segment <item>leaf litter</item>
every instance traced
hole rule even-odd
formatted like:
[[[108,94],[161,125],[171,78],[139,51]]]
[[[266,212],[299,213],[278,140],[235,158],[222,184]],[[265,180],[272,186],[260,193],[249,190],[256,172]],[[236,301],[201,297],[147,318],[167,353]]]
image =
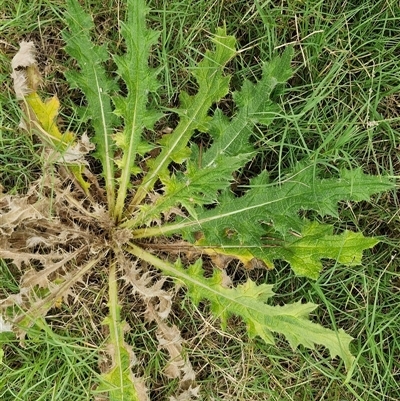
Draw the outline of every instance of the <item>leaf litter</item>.
[[[19,294],[12,294],[0,301],[0,307],[6,314],[8,320],[1,319],[0,331],[14,331],[23,344],[27,330],[51,310],[60,298],[68,305],[77,295],[73,288],[78,283],[83,283],[86,275],[90,275],[93,269],[107,264],[107,256],[112,249],[119,249],[132,238],[129,230],[116,228],[104,206],[84,192],[86,187],[81,172],[85,173],[94,187],[100,189],[97,178],[88,171],[81,169],[74,185],[70,183],[71,178],[77,178],[68,167],[77,163],[79,167],[87,165],[86,156],[94,147],[85,132],[79,140],[75,140],[72,133],[63,134],[53,126],[57,117],[59,105],[56,97],[43,102],[37,96],[32,103],[26,99],[38,90],[41,80],[35,57],[35,46],[33,42],[20,42],[20,49],[12,61],[14,90],[25,111],[25,117],[21,120],[20,127],[39,138],[44,146],[45,166],[59,163],[61,176],[44,176],[32,185],[25,196],[0,194],[0,258],[12,261],[21,272]],[[193,387],[195,373],[188,359],[183,357],[182,339],[178,327],[165,324],[171,310],[173,294],[162,289],[166,278],[160,278],[150,271],[145,272],[121,251],[115,253],[124,274],[120,278],[132,286],[132,294],[140,294],[147,306],[145,314],[147,322],[157,322],[157,336],[161,348],[167,350],[171,359],[164,372],[167,377],[180,379],[181,391],[175,400],[190,400],[198,397],[198,387]],[[142,380],[132,376],[131,380],[135,383],[136,395],[139,401],[148,400],[147,390]],[[114,344],[109,344],[106,350],[112,359],[116,352]],[[125,343],[124,348],[130,353],[133,367],[136,359],[131,347]],[[66,172],[66,178],[61,175]],[[44,293],[38,289],[45,289]]]

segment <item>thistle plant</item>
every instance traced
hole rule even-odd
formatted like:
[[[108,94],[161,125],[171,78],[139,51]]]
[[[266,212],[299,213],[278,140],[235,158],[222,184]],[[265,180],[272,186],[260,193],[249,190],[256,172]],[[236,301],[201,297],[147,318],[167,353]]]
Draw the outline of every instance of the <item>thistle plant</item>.
[[[240,90],[231,94],[237,110],[233,116],[224,114],[217,104],[229,94],[230,77],[223,69],[237,53],[235,38],[227,34],[225,28],[219,28],[211,39],[213,48],[190,70],[198,86],[196,94],[180,93],[179,107],[168,111],[177,115],[177,126],[154,142],[150,134],[165,113],[148,100],[161,87],[157,77],[162,69],[149,66],[150,51],[157,45],[159,33],[147,28],[146,21],[147,8],[144,0],[127,0],[126,21],[121,23],[121,32],[126,48],[124,54],[110,55],[105,45],[98,45],[92,39],[93,21],[75,0],[68,0],[65,15],[65,50],[77,63],[77,71],[67,71],[66,77],[72,88],[80,90],[86,101],[86,112],[91,128],[90,136],[61,131],[57,124],[59,102],[56,97],[43,101],[38,92],[40,80],[32,43],[23,42],[12,63],[15,90],[23,110],[23,128],[43,143],[43,177],[23,196],[1,195],[0,257],[10,259],[21,271],[20,293],[10,295],[1,302],[3,329],[12,330],[22,339],[31,325],[44,325],[46,314],[59,302],[75,296],[74,287],[93,271],[102,268],[108,271],[108,315],[103,323],[108,327],[108,366],[99,373],[97,392],[106,392],[112,400],[148,400],[145,382],[135,375],[135,345],[125,342],[126,325],[121,316],[122,301],[119,297],[119,286],[128,286],[133,294],[141,298],[146,310],[146,319],[157,324],[157,339],[172,357],[163,373],[182,382],[180,399],[196,398],[199,393],[190,359],[183,354],[179,328],[168,320],[176,288],[184,287],[194,305],[206,299],[212,313],[226,331],[230,316],[240,317],[250,338],[258,336],[268,344],[274,344],[274,333],[282,334],[294,349],[300,345],[312,349],[317,345],[327,348],[332,358],[340,357],[349,371],[354,360],[349,348],[352,338],[341,329],[334,331],[309,320],[309,315],[318,305],[298,301],[281,306],[273,306],[273,285],[248,280],[238,284],[228,276],[226,266],[238,261],[244,269],[272,269],[277,260],[286,261],[297,275],[316,280],[323,266],[322,259],[331,259],[342,265],[360,265],[363,250],[373,247],[379,240],[348,230],[336,233],[333,226],[303,217],[302,211],[313,211],[315,215],[338,217],[338,201],[368,201],[371,195],[389,190],[394,186],[389,179],[364,174],[360,169],[342,170],[337,177],[321,178],[317,169],[301,163],[279,183],[270,182],[267,170],[258,174],[241,193],[234,193],[234,175],[256,157],[258,151],[251,141],[255,126],[269,126],[283,110],[274,100],[274,92],[292,77],[292,49],[288,48],[280,55],[263,63],[262,76],[257,82],[244,81]],[[209,146],[201,147],[191,140],[197,132],[207,134],[211,139]],[[103,168],[100,176],[90,171],[88,157],[96,157]],[[114,76],[106,70],[105,65],[111,58],[116,68]],[[204,260],[213,265],[213,273],[205,275]],[[50,166],[57,166],[55,175],[48,174]],[[168,250],[178,248],[181,258]]]

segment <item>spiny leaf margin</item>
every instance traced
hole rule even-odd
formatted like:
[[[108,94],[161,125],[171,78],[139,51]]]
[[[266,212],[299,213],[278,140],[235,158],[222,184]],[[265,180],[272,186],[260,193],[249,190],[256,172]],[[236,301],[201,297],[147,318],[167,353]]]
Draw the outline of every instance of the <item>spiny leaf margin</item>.
[[[178,111],[180,119],[179,123],[172,134],[164,135],[160,143],[162,149],[160,155],[148,163],[149,170],[130,205],[131,210],[135,208],[152,188],[157,179],[168,176],[168,167],[171,162],[182,163],[190,157],[190,150],[187,145],[195,130],[202,132],[208,132],[210,120],[208,113],[210,107],[228,93],[229,89],[230,76],[223,74],[223,68],[236,53],[236,39],[232,36],[226,35],[226,28],[218,28],[212,39],[215,45],[215,51],[207,51],[204,57],[192,71],[198,85],[198,93],[192,96],[183,91],[180,96],[181,105]]]
[[[201,259],[199,259],[186,270],[179,260],[174,264],[163,261],[131,243],[126,249],[132,254],[152,264],[187,287],[189,296],[196,305],[203,299],[209,302],[213,314],[219,318],[223,327],[227,325],[227,319],[232,315],[240,316],[247,325],[249,337],[260,336],[267,344],[274,344],[274,338],[272,333],[279,333],[284,335],[294,349],[300,345],[313,350],[316,344],[322,345],[329,349],[332,358],[338,356],[342,358],[348,371],[351,367],[354,360],[349,348],[352,337],[340,329],[336,332],[308,320],[309,314],[318,306],[310,302],[303,304],[299,302],[282,306],[272,306],[265,304],[274,294],[271,285],[264,284],[258,285],[251,280],[232,288],[227,288],[223,283],[224,279],[221,271],[215,270],[211,278],[205,278]]]
[[[126,323],[121,320],[120,312],[121,308],[118,302],[118,294],[116,272],[116,262],[111,262],[109,274],[109,314],[102,323],[108,326],[110,334],[109,339],[108,349],[112,359],[112,364],[109,370],[101,375],[101,382],[98,391],[102,392],[107,391],[111,401],[142,401],[147,398],[139,397],[140,393],[137,388],[137,380],[133,375],[131,369],[134,359],[132,347],[127,345],[124,340],[124,332]]]
[[[249,81],[244,82],[241,90],[233,93],[233,98],[236,102],[238,110],[232,120],[225,116],[221,110],[217,108],[209,122],[209,133],[213,142],[209,149],[204,150],[193,143],[190,148],[190,156],[186,162],[186,171],[160,175],[160,180],[163,185],[164,195],[150,206],[140,206],[140,212],[134,217],[135,225],[149,224],[153,221],[160,218],[161,213],[167,213],[170,209],[179,205],[184,207],[192,218],[198,218],[197,211],[203,206],[217,203],[219,192],[226,189],[233,180],[233,174],[253,158],[256,151],[250,142],[250,138],[254,130],[255,124],[261,124],[267,126],[273,121],[280,109],[278,105],[272,98],[273,91],[280,85],[284,84],[292,76],[291,60],[294,50],[289,46],[281,56],[274,57],[271,61],[264,64],[262,78],[255,84]]]
[[[136,158],[155,147],[146,143],[142,137],[144,128],[152,129],[154,124],[164,115],[157,110],[147,107],[149,93],[157,90],[159,86],[157,79],[158,70],[149,67],[148,60],[151,48],[157,43],[159,32],[148,29],[146,25],[146,16],[149,11],[144,0],[129,0],[127,6],[127,23],[121,23],[121,34],[125,40],[127,48],[124,56],[115,56],[114,59],[118,68],[117,73],[125,82],[127,89],[127,97],[116,96],[112,99],[116,107],[115,113],[123,117],[125,125],[123,130],[114,136],[118,148],[122,150],[122,158],[116,162],[121,172],[121,176],[118,180],[119,184],[116,206],[114,214],[119,221],[122,216],[131,175],[141,173],[141,168],[136,165]]]
[[[96,45],[92,42],[91,35],[94,25],[92,18],[84,12],[77,0],[67,0],[66,9],[64,15],[69,31],[63,31],[63,37],[66,43],[65,51],[78,62],[81,71],[66,71],[65,75],[72,88],[77,88],[83,92],[87,101],[87,113],[94,131],[94,140],[96,147],[96,154],[101,161],[107,196],[107,200],[110,210],[114,210],[115,195],[114,160],[115,148],[112,138],[112,131],[119,121],[112,111],[111,98],[111,92],[118,90],[116,82],[107,75],[104,65],[110,58],[105,45]]]

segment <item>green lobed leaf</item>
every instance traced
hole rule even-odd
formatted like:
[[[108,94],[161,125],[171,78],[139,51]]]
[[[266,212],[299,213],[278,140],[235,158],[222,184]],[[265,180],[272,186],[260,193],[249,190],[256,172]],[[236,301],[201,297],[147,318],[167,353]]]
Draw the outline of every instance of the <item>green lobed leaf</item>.
[[[114,56],[118,69],[117,73],[125,82],[127,90],[127,97],[117,96],[113,98],[116,108],[115,113],[123,117],[125,124],[123,131],[115,135],[116,144],[123,152],[121,160],[117,163],[121,173],[117,198],[115,212],[117,219],[121,218],[130,181],[131,174],[141,172],[136,163],[138,156],[143,155],[145,151],[152,149],[150,145],[145,145],[142,136],[144,128],[153,128],[154,124],[163,114],[147,107],[148,95],[158,89],[159,84],[156,78],[158,71],[148,66],[148,59],[152,48],[157,42],[159,33],[147,28],[146,23],[146,16],[149,10],[146,6],[144,0],[129,0],[127,7],[127,23],[121,23],[121,35],[125,38],[126,50],[124,56]]]
[[[112,364],[109,370],[101,375],[101,382],[98,388],[99,392],[108,392],[110,401],[140,401],[135,384],[135,379],[131,371],[131,367],[133,363],[133,357],[131,347],[126,344],[124,340],[124,333],[126,322],[121,320],[120,311],[121,308],[118,303],[118,296],[116,280],[116,267],[113,263],[110,267],[109,280],[109,315],[104,319],[103,324],[108,326],[110,334],[109,338],[108,351],[111,357]]]
[[[308,320],[309,313],[315,309],[317,305],[310,303],[303,304],[299,302],[282,306],[270,306],[265,303],[273,295],[272,286],[264,284],[258,285],[250,280],[234,288],[226,288],[222,285],[223,279],[220,271],[216,271],[213,277],[208,279],[204,277],[204,272],[201,268],[201,259],[195,265],[186,270],[178,263],[174,266],[179,272],[190,276],[190,280],[184,280],[192,300],[196,303],[203,299],[207,299],[210,303],[213,314],[220,318],[223,326],[230,315],[240,316],[247,325],[248,332],[250,337],[260,336],[267,343],[274,344],[273,333],[283,334],[293,348],[302,345],[313,350],[317,343],[329,349],[332,358],[339,356],[343,359],[347,370],[351,368],[354,358],[348,348],[352,338],[342,330],[335,332]]]
[[[216,208],[199,214],[198,221],[187,225],[197,226],[190,230],[198,230],[199,226],[208,234],[210,241],[223,239],[221,233],[228,228],[240,233],[243,243],[247,238],[254,239],[254,234],[243,222],[248,222],[253,228],[256,224],[257,236],[266,232],[266,228],[269,224],[273,225],[274,230],[281,234],[284,238],[289,235],[291,231],[301,233],[305,220],[299,216],[299,211],[315,211],[321,216],[329,215],[338,218],[337,205],[338,201],[354,201],[369,200],[372,194],[386,191],[393,188],[393,184],[388,178],[366,175],[359,169],[342,171],[339,178],[320,179],[316,178],[312,168],[304,168],[280,184],[269,184],[268,174],[264,172],[251,182],[251,188],[241,197],[226,196]]]
[[[63,38],[67,44],[65,48],[68,54],[78,61],[80,72],[67,71],[65,75],[72,88],[77,88],[83,92],[87,101],[87,112],[94,130],[95,134],[93,139],[96,145],[96,154],[102,164],[109,207],[112,211],[114,204],[115,188],[114,181],[114,145],[111,137],[113,129],[117,124],[118,120],[112,112],[110,94],[119,87],[108,77],[103,64],[110,59],[106,47],[96,45],[92,42],[90,34],[94,27],[91,17],[87,15],[76,0],[67,0],[66,10],[64,14],[69,31],[63,31]]]
[[[190,227],[184,228],[184,237],[200,246],[213,247],[213,252],[234,256],[248,264],[255,258],[263,261],[267,266],[273,267],[273,259],[284,259],[290,263],[296,274],[316,279],[322,267],[321,259],[330,258],[345,264],[360,264],[362,255],[362,251],[375,245],[379,241],[347,231],[339,235],[333,235],[331,226],[314,223],[310,224],[309,220],[300,217],[299,211],[315,210],[319,215],[337,215],[337,202],[341,200],[350,200],[355,201],[368,200],[372,194],[389,190],[394,186],[387,178],[367,176],[359,169],[351,171],[343,170],[339,179],[313,179],[312,169],[304,169],[281,185],[267,185],[267,174],[262,174],[252,182],[253,186],[244,196],[237,198],[226,196],[216,208],[198,214],[197,222],[190,223]]]
[[[266,303],[274,294],[271,285],[264,284],[258,285],[251,280],[232,288],[225,287],[222,271],[216,270],[211,278],[204,277],[201,258],[186,270],[179,260],[174,264],[164,262],[153,255],[131,244],[128,250],[138,257],[152,264],[187,287],[189,296],[195,304],[205,299],[209,302],[212,311],[221,321],[222,326],[225,327],[229,317],[234,315],[241,317],[247,326],[249,337],[260,336],[267,344],[274,344],[274,332],[284,335],[292,347],[296,348],[300,345],[313,350],[316,344],[322,345],[328,349],[332,358],[338,356],[342,358],[348,371],[351,368],[354,358],[350,351],[349,346],[352,338],[341,329],[336,332],[309,321],[309,314],[318,306],[310,302],[304,304],[300,302],[278,306],[271,306]]]
[[[236,53],[235,46],[236,41],[234,37],[226,35],[225,29],[219,28],[213,39],[215,46],[215,52],[207,51],[204,58],[197,66],[193,68],[192,74],[196,78],[198,86],[198,91],[196,95],[192,96],[184,92],[180,96],[181,105],[178,112],[180,119],[179,123],[172,134],[165,135],[160,142],[161,148],[161,153],[157,158],[148,162],[149,170],[137,192],[132,202],[132,206],[137,205],[152,188],[154,184],[159,177],[166,177],[168,172],[168,165],[172,162],[181,163],[190,157],[190,150],[187,145],[195,130],[206,132],[208,131],[210,120],[208,113],[211,105],[219,100],[228,93],[230,77],[223,75],[223,69],[226,64]]]
[[[119,347],[118,354],[119,359],[118,364],[116,364],[106,373],[102,374],[101,379],[102,380],[100,386],[98,387],[98,391],[103,392],[108,392],[110,401],[139,401],[132,374],[129,367],[130,361],[130,357],[129,353],[125,347]],[[109,324],[109,321],[104,321],[104,324]]]
[[[334,235],[332,226],[313,223],[300,216],[299,212],[313,210],[321,216],[329,215],[337,216],[337,203],[341,200],[355,201],[368,200],[372,194],[386,191],[393,188],[393,183],[387,178],[366,175],[359,169],[342,171],[339,178],[321,179],[315,178],[311,168],[303,168],[280,185],[276,184],[269,184],[267,173],[262,173],[251,182],[252,186],[243,196],[238,198],[225,191],[218,199],[218,205],[210,210],[197,210],[197,219],[186,218],[177,223],[164,226],[158,229],[134,230],[134,239],[154,235],[167,235],[175,233],[182,233],[185,239],[203,248],[205,253],[227,255],[240,260],[250,267],[255,260],[259,260],[267,266],[272,268],[274,259],[283,259],[290,263],[296,274],[316,279],[322,267],[321,259],[330,258],[347,265],[360,264],[363,250],[370,248],[377,243],[376,239],[366,238],[362,235],[347,231],[339,235]]]
[[[232,170],[241,168],[248,159],[248,154],[239,154],[231,157],[224,156],[215,161],[215,165],[204,167],[196,166],[195,162],[188,163],[188,169],[184,172],[177,172],[160,178],[164,191],[163,196],[160,197],[151,205],[140,206],[141,214],[135,217],[135,225],[149,224],[153,221],[160,218],[161,213],[168,212],[172,207],[179,206],[184,207],[192,217],[196,218],[197,214],[196,207],[214,203],[218,200],[218,191],[225,189],[232,179]],[[191,148],[193,157],[196,157],[198,153],[197,147],[193,145]]]
[[[298,276],[305,276],[313,279],[317,279],[322,268],[321,259],[328,258],[349,266],[361,264],[362,255],[364,250],[374,246],[380,241],[375,238],[364,237],[362,233],[357,233],[350,231],[345,231],[339,235],[333,235],[333,226],[321,225],[315,222],[311,223],[306,222],[300,238],[288,243],[281,247],[270,248],[271,253],[270,259],[283,259],[290,263],[291,267]],[[262,254],[256,256],[262,258]]]
[[[171,208],[179,205],[184,207],[192,217],[197,218],[196,207],[216,203],[219,191],[226,189],[232,180],[232,173],[245,165],[254,155],[254,149],[249,140],[253,132],[255,124],[268,125],[275,117],[279,108],[271,98],[274,90],[280,84],[284,84],[293,73],[290,65],[293,52],[292,48],[287,48],[281,57],[276,57],[268,63],[264,63],[262,79],[255,84],[248,81],[244,82],[242,90],[233,94],[238,106],[237,114],[231,119],[225,116],[220,109],[217,109],[208,124],[204,124],[204,129],[208,129],[213,142],[209,149],[203,150],[192,144],[191,152],[182,154],[182,160],[174,160],[181,162],[187,158],[187,167],[184,173],[171,174],[167,173],[161,174],[159,178],[164,186],[164,194],[150,207],[141,207],[141,213],[135,217],[135,225],[148,224],[153,220],[159,219],[162,212],[166,212]],[[206,79],[199,73],[193,72],[199,80]],[[204,76],[204,68],[200,69]],[[185,98],[185,103],[190,101]]]
[[[292,76],[291,61],[293,54],[293,48],[287,47],[281,56],[274,57],[272,60],[263,65],[263,69],[262,78],[255,84],[247,80],[243,84],[241,90],[233,93],[233,98],[238,110],[236,115],[230,120],[221,113],[218,109],[214,114],[210,127],[210,134],[214,140],[212,146],[202,155],[202,166],[205,167],[214,164],[218,158],[222,155],[232,156],[242,154],[250,154],[254,150],[249,141],[256,124],[260,124],[267,126],[274,120],[280,109],[276,102],[272,98],[273,92],[278,86],[286,83],[288,79]]]

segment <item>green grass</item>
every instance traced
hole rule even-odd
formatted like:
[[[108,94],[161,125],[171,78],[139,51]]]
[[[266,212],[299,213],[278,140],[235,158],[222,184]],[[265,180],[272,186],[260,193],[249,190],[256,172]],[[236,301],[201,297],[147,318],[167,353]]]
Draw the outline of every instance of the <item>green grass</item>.
[[[236,34],[242,49],[238,58],[229,65],[234,88],[238,88],[243,78],[260,77],[260,64],[287,43],[295,43],[295,76],[282,92],[285,112],[268,130],[259,129],[255,138],[264,153],[243,172],[244,179],[263,169],[268,169],[274,179],[279,179],[300,160],[324,166],[328,172],[344,167],[361,166],[367,172],[398,177],[400,168],[400,65],[398,59],[400,47],[400,7],[396,1],[292,1],[282,7],[279,1],[222,1],[152,0],[149,23],[162,31],[159,46],[154,49],[152,62],[163,67],[160,79],[163,85],[161,96],[152,100],[166,107],[177,103],[178,90],[196,88],[187,72],[207,45],[209,36],[219,25],[226,24],[228,33]],[[342,204],[337,229],[356,227],[367,235],[381,236],[383,241],[365,256],[363,266],[349,269],[329,262],[317,282],[296,278],[286,266],[271,272],[257,271],[237,273],[275,284],[276,303],[301,300],[321,304],[314,318],[326,327],[342,327],[354,337],[353,351],[358,361],[348,381],[342,364],[319,351],[291,350],[282,339],[274,348],[256,340],[248,342],[238,321],[231,320],[227,333],[223,333],[204,307],[197,310],[183,295],[175,301],[174,318],[184,329],[185,346],[195,368],[204,400],[290,400],[375,401],[400,399],[399,321],[400,267],[396,255],[399,250],[399,203],[394,193],[379,196],[368,204]],[[48,318],[46,330],[32,329],[25,341],[25,347],[8,337],[0,337],[4,355],[0,370],[0,400],[94,400],[96,379],[101,361],[96,348],[104,343],[106,335],[101,324],[107,309],[90,310],[93,304],[100,305],[106,289],[99,286],[100,281],[93,277],[81,286],[72,305],[63,305]],[[0,184],[9,192],[24,192],[32,180],[39,176],[39,151],[17,127],[20,119],[18,106],[13,98],[9,63],[21,39],[35,40],[40,49],[40,64],[45,76],[44,93],[57,93],[62,102],[65,123],[86,129],[81,111],[80,93],[69,90],[62,73],[70,67],[60,38],[62,1],[48,0],[30,2],[3,0],[0,49],[0,78],[4,83],[0,96]],[[151,400],[166,400],[175,392],[177,383],[168,381],[161,373],[167,356],[157,348],[150,325],[135,327],[137,320],[129,316],[140,313],[134,299],[129,299],[124,314],[132,329],[128,335],[140,350],[137,371],[150,378]],[[100,42],[106,37],[113,40],[113,53],[123,49],[115,18],[124,14],[123,1],[82,1],[94,15]],[[1,294],[16,292],[17,269],[3,262],[0,266]],[[220,106],[229,112],[234,112],[229,98]],[[167,123],[175,124],[172,117]]]

